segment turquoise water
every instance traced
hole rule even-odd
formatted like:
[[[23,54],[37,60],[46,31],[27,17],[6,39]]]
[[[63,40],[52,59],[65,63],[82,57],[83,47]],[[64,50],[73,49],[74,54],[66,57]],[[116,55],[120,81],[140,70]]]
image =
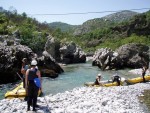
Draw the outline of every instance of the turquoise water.
[[[68,65],[65,67],[63,67],[65,73],[61,74],[58,78],[54,79],[47,78],[43,78],[43,90],[45,93],[46,94],[55,94],[61,92],[65,92],[67,90],[71,90],[76,87],[84,86],[84,83],[87,82],[95,81],[96,75],[99,73],[101,73],[103,76],[102,80],[106,80],[111,79],[111,76],[116,73],[116,71],[102,71],[97,67],[93,67],[91,63],[89,61],[88,63],[82,64],[76,64]],[[117,73],[121,76],[126,78],[130,78],[134,76],[129,76],[128,69],[125,70],[121,70],[117,71]]]
[[[97,66],[93,67],[90,61],[86,63],[78,64],[73,64],[61,67],[63,68],[65,72],[59,75],[59,77],[55,79],[53,79],[45,77],[42,78],[42,85],[44,94],[54,94],[64,92],[68,90],[71,90],[76,87],[84,86],[84,83],[87,82],[95,81],[95,78],[98,73],[101,73],[103,76],[103,80],[107,80],[110,79],[111,76],[117,72],[115,71],[101,71]],[[0,99],[3,99],[6,92],[8,90],[12,89],[12,87],[15,87],[15,83],[11,84],[4,85],[3,87],[0,87]],[[134,76],[129,76],[128,69],[125,70],[119,70],[118,73],[121,76],[126,78],[130,78]]]

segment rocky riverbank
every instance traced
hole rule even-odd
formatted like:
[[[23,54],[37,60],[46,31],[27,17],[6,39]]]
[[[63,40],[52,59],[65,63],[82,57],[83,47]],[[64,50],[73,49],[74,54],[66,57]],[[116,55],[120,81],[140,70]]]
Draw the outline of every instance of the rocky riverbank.
[[[138,96],[143,96],[142,92],[146,89],[150,89],[150,83],[139,83],[137,84],[128,86],[108,87],[101,87],[97,88],[91,87],[84,87],[76,88],[70,91],[66,91],[65,93],[59,93],[55,95],[48,95],[44,97],[38,97],[38,105],[40,105],[40,108],[37,108],[37,113],[49,113],[49,111],[52,113],[148,113],[148,111],[140,102],[138,98]],[[0,100],[0,113],[14,113],[12,112],[19,113],[26,113],[27,105],[25,101],[18,99],[12,99],[10,100],[6,99],[2,99],[4,100]]]

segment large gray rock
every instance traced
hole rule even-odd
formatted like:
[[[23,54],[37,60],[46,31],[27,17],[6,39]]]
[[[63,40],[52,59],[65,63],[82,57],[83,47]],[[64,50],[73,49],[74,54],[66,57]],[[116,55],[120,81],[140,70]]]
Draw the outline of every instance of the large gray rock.
[[[58,77],[58,74],[64,72],[64,71],[56,61],[55,63],[55,59],[46,51],[44,51],[42,57],[37,58],[38,62],[38,67],[40,68],[43,78],[44,76],[54,78]]]
[[[61,56],[61,61],[66,64],[75,63],[85,63],[86,61],[86,57],[85,53],[80,49],[82,48],[77,47],[75,43],[71,42],[72,43],[67,43],[60,47],[62,48],[58,49],[60,50]]]
[[[21,63],[22,58],[26,57],[29,61],[33,58],[32,57],[33,53],[31,49],[26,46],[21,45],[17,45],[7,46],[3,44],[0,44],[0,77],[1,75],[0,83],[3,83],[12,82],[18,79],[18,77],[16,73],[19,72],[20,72],[22,61]]]
[[[55,59],[57,60],[55,61],[59,61],[60,59],[60,51],[59,50],[60,46],[60,42],[56,41],[56,39],[50,35],[48,36],[47,37],[47,41],[45,45],[45,49],[44,47],[45,51],[46,51]]]
[[[105,49],[102,48],[95,52],[95,53],[92,64],[94,67],[95,65],[97,66],[103,70],[106,69],[114,69],[127,68],[125,67],[130,68],[140,68],[145,65],[145,66],[149,66],[149,57],[148,50],[149,52],[149,47],[141,44],[137,44],[133,43],[131,44],[127,44],[122,46],[115,51],[113,51],[110,49],[105,48]]]
[[[47,41],[45,45],[45,48],[44,48],[46,52],[48,52],[51,56],[53,58],[58,62],[61,62],[65,64],[76,63],[82,63],[86,62],[86,57],[85,53],[80,49],[82,48],[77,47],[75,43],[71,42],[72,43],[68,43],[62,44],[53,37],[49,35],[47,38]]]
[[[28,60],[29,62],[29,64],[34,57],[35,59],[35,54],[31,49],[26,46],[20,45],[13,45],[9,46],[2,44],[0,44],[0,75],[1,79],[0,80],[0,84],[3,83],[13,82],[19,79],[17,74],[16,74],[17,72],[20,73],[20,71],[22,63],[22,60],[25,56]],[[49,54],[45,53],[41,58],[38,58],[38,56],[36,56],[37,62],[38,60],[39,69],[41,69],[42,75],[43,76],[45,76],[55,78],[57,77],[59,73],[63,72],[63,70],[55,61]]]
[[[122,60],[123,63],[124,61],[124,65],[125,65],[132,68],[140,68],[145,65],[145,66],[149,66],[149,47],[145,45],[132,43],[133,44],[127,44],[122,46],[115,51],[118,52],[119,56],[117,57]]]

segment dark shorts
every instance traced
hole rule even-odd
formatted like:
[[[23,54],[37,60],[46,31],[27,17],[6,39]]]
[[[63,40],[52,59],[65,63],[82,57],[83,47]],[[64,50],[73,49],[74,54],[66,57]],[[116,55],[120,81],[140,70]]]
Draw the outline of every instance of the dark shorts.
[[[28,90],[28,96],[31,97],[37,97],[38,95],[39,88],[35,85],[34,81],[29,81]]]

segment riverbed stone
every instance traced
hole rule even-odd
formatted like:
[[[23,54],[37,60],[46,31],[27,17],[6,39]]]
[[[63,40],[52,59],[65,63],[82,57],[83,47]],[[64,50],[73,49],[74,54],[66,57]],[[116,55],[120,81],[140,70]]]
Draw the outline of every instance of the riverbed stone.
[[[54,95],[51,94],[44,97],[38,97],[38,105],[40,105],[40,108],[37,108],[37,113],[49,113],[49,109],[51,113],[147,113],[148,110],[142,106],[138,99],[138,96],[141,96],[143,91],[147,89],[150,89],[150,83],[138,83],[138,84],[127,86],[122,86],[102,87],[96,87],[98,88],[92,87],[82,87],[74,88],[73,90],[67,91],[63,93],[59,93]],[[6,99],[2,99],[4,100],[0,100],[0,109],[2,113],[9,113],[13,112],[20,113],[25,113],[27,108],[27,104],[25,101],[18,99],[10,99],[12,100]]]

